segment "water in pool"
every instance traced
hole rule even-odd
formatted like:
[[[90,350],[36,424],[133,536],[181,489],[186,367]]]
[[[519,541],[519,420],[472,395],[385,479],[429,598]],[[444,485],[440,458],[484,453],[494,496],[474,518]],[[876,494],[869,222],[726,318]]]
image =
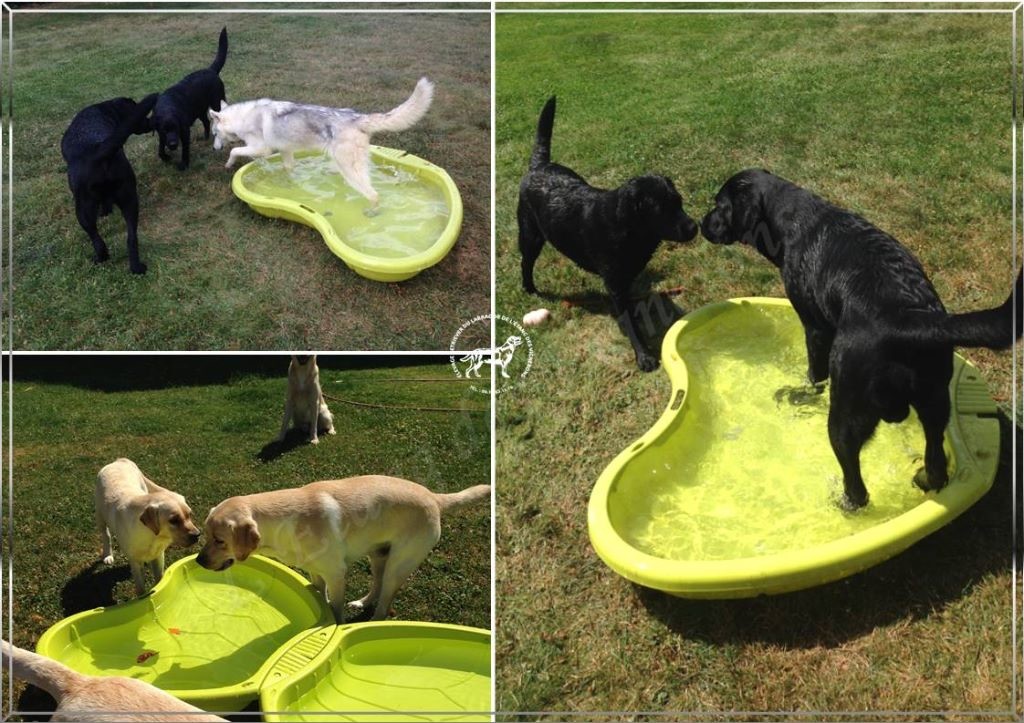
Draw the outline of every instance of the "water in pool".
[[[681,432],[664,434],[626,464],[612,492],[612,522],[628,542],[650,555],[675,560],[718,560],[753,557],[810,547],[862,531],[899,515],[922,502],[926,496],[911,481],[922,460],[925,438],[914,413],[899,425],[882,423],[861,454],[862,472],[871,498],[867,508],[848,514],[836,506],[842,491],[842,473],[829,445],[827,429],[828,390],[815,395],[805,382],[806,360],[802,328],[795,313],[787,307],[747,306],[744,311],[727,313],[680,335],[678,350],[687,367],[690,381],[685,413],[677,415],[672,428]]]
[[[251,190],[266,196],[287,198],[302,203],[323,215],[331,224],[339,238],[352,249],[379,258],[401,258],[424,252],[434,244],[447,226],[449,211],[442,189],[400,166],[372,156],[371,181],[380,198],[378,210],[370,211],[370,203],[345,181],[330,158],[319,154],[297,158],[292,172],[286,171],[277,155],[255,161],[255,168],[245,175],[245,186]]]

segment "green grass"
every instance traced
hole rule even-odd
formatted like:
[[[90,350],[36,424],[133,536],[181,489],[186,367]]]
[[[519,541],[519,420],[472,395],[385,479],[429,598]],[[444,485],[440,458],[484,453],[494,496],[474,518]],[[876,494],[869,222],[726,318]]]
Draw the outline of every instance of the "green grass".
[[[411,479],[437,491],[455,491],[489,481],[490,440],[487,399],[457,383],[421,383],[397,380],[414,378],[453,378],[447,365],[407,358],[385,362],[412,366],[361,368],[374,361],[320,357],[321,382],[326,395],[357,401],[402,406],[448,407],[464,410],[452,413],[359,408],[329,399],[338,433],[313,446],[300,443],[266,462],[257,456],[278,432],[285,388],[286,357],[83,357],[70,364],[67,357],[17,357],[13,385],[13,528],[8,531],[13,565],[13,643],[31,649],[45,629],[67,615],[99,605],[134,599],[126,559],[115,549],[115,567],[97,564],[100,540],[93,521],[93,490],[97,470],[120,455],[131,458],[155,481],[185,495],[200,525],[210,508],[227,497],[368,473],[382,473]],[[486,504],[446,516],[440,543],[395,598],[396,619],[449,622],[490,629],[490,511]],[[361,562],[348,578],[349,597],[368,587],[368,565]],[[198,550],[168,550],[167,563]],[[15,708],[22,688],[15,686]]]
[[[537,356],[526,387],[499,398],[497,436],[497,682],[499,711],[700,711],[707,719],[759,717],[729,711],[798,711],[820,720],[837,711],[863,711],[863,719],[889,719],[872,711],[922,711],[918,718],[990,719],[1022,707],[1011,695],[1011,436],[1021,433],[1003,417],[1003,459],[993,491],[958,520],[886,563],[840,582],[799,593],[744,601],[684,601],[633,586],[600,563],[587,541],[586,506],[591,486],[613,457],[653,424],[668,400],[665,374],[638,372],[628,342],[612,321],[601,283],[548,247],[537,264],[536,286],[549,297],[537,299],[521,292],[515,218],[517,183],[528,161],[539,110],[550,93],[559,95],[552,156],[599,186],[614,187],[630,176],[651,171],[672,176],[692,217],[703,216],[724,180],[744,167],[765,167],[867,217],[905,243],[920,259],[949,309],[963,311],[999,304],[1011,287],[1010,20],[1008,16],[944,16],[498,15],[496,22],[496,234],[498,311],[514,317],[540,305],[552,307],[555,319],[532,332]],[[685,311],[736,295],[784,296],[777,271],[749,248],[715,246],[699,241],[655,254],[637,290],[666,294]],[[1011,354],[966,350],[1007,414],[1011,390]]]
[[[331,15],[204,14],[92,15],[14,15],[14,267],[14,347],[19,349],[204,350],[245,349],[444,349],[461,322],[489,309],[490,64],[489,21],[487,14]],[[85,106],[120,95],[137,98],[165,88],[214,59],[218,31],[228,26],[229,55],[222,74],[229,101],[269,97],[370,110],[387,110],[406,98],[421,74],[436,81],[434,104],[423,122],[400,134],[380,134],[375,143],[400,147],[446,168],[460,189],[466,210],[457,246],[440,264],[401,284],[381,284],[360,277],[332,254],[314,229],[260,216],[232,194],[225,150],[215,151],[195,124],[191,167],[183,173],[157,159],[155,135],[132,137],[125,146],[140,186],[140,256],[150,269],[144,278],[128,274],[123,220],[117,212],[100,221],[100,231],[111,251],[111,261],[97,267],[90,261],[91,245],[76,220],[59,141],[75,113]]]

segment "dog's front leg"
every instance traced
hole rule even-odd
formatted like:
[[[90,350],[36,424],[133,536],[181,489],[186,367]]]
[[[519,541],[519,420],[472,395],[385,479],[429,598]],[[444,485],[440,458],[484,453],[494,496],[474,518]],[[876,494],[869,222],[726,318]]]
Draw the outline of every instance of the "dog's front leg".
[[[156,558],[148,563],[149,569],[154,579],[154,583],[162,579],[165,567],[165,562],[163,553],[160,553]]]
[[[345,595],[347,566],[342,562],[335,570],[333,576],[327,580],[328,596],[328,601],[334,613],[337,622],[342,623],[344,619],[346,605],[345,600]]]
[[[279,433],[277,436],[275,441],[279,443],[285,439],[293,412],[293,404],[290,394],[286,399],[282,421]]]
[[[135,589],[137,595],[143,595],[147,590],[144,578],[143,563],[130,559],[129,564]]]
[[[290,151],[283,151],[281,153],[282,163],[284,167],[289,173],[293,171],[295,166],[295,160],[294,153]]]
[[[622,324],[634,351],[637,365],[643,371],[647,372],[652,371],[658,367],[659,363],[658,359],[647,351],[640,339],[634,323],[632,311],[632,305],[628,297],[628,292],[614,291],[608,288],[611,298],[613,311],[618,322]]]
[[[825,330],[813,327],[804,323],[805,339],[808,357],[808,379],[813,384],[817,384],[827,379],[829,374],[829,359],[834,339],[834,333],[830,330]]]
[[[238,156],[245,156],[254,158],[261,157],[265,157],[271,154],[270,149],[264,147],[254,146],[241,146],[230,149],[228,160],[225,165],[226,168],[231,168]]]
[[[112,542],[110,532],[102,515],[97,510],[96,517],[96,521],[98,529],[100,533],[101,541],[101,558],[104,563],[108,565],[112,565],[114,561],[112,550]]]
[[[181,159],[177,166],[178,170],[186,170],[190,163],[190,137],[191,129],[190,126],[183,128],[180,134],[181,144]]]

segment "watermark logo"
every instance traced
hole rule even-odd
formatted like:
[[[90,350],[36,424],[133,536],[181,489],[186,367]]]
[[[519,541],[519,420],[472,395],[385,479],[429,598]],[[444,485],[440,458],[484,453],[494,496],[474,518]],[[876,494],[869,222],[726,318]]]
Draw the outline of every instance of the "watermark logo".
[[[522,384],[532,368],[534,353],[531,337],[519,322],[505,315],[478,315],[458,328],[450,344],[450,364],[457,377],[482,381],[469,386],[472,390],[486,394],[490,393],[490,376],[495,370],[499,376],[495,388],[497,394],[506,392]],[[489,326],[493,319],[495,338],[500,344],[494,348],[477,348],[464,354],[456,354],[460,339],[465,331],[476,324]],[[486,366],[491,373],[482,373]]]

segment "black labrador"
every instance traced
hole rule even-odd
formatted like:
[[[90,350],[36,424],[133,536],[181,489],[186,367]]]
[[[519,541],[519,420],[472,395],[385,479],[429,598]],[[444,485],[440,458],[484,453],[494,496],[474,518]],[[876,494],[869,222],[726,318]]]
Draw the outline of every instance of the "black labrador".
[[[221,103],[226,100],[224,85],[219,74],[225,63],[228,47],[226,28],[222,28],[219,38],[218,50],[215,59],[209,67],[193,72],[160,94],[152,118],[152,124],[159,137],[159,157],[165,161],[172,159],[167,150],[174,151],[181,145],[181,158],[176,168],[184,171],[190,164],[190,128],[197,119],[202,122],[206,138],[210,138],[210,124],[208,110],[221,110]]]
[[[636,330],[629,294],[632,283],[645,267],[662,240],[684,242],[693,240],[699,227],[684,211],[681,197],[669,178],[649,175],[632,178],[615,190],[603,190],[591,186],[574,171],[550,161],[550,146],[556,103],[554,95],[547,102],[540,115],[535,143],[528,171],[521,180],[517,213],[523,289],[530,294],[537,293],[533,277],[534,266],[546,240],[581,268],[601,277],[610,295],[614,314],[622,320],[640,369],[650,371],[658,367],[658,359],[645,349]]]
[[[780,269],[785,290],[803,325],[809,364],[808,377],[813,384],[831,377],[831,403],[828,421],[829,438],[844,475],[843,507],[852,510],[867,504],[868,496],[860,471],[859,452],[881,422],[904,421],[913,405],[921,421],[926,439],[924,466],[913,479],[921,490],[940,490],[948,481],[947,462],[942,444],[951,409],[948,387],[953,371],[953,346],[1008,348],[1022,333],[1022,314],[1013,322],[1014,295],[1022,296],[1022,276],[1018,274],[1015,290],[1000,307],[963,314],[948,314],[919,262],[901,243],[862,218],[827,201],[792,183],[763,170],[745,170],[731,177],[716,195],[715,206],[701,221],[702,235],[714,244],[746,243],[752,246]]]
[[[131,135],[145,133],[151,130],[147,117],[156,102],[157,94],[151,94],[139,103],[127,98],[118,98],[87,107],[76,115],[62,137],[61,152],[67,164],[69,186],[74,198],[77,219],[92,241],[94,251],[93,262],[100,263],[109,258],[109,250],[97,230],[97,218],[109,214],[115,204],[120,208],[126,224],[129,267],[133,274],[144,274],[147,268],[139,259],[137,232],[139,206],[135,174],[122,146]]]

